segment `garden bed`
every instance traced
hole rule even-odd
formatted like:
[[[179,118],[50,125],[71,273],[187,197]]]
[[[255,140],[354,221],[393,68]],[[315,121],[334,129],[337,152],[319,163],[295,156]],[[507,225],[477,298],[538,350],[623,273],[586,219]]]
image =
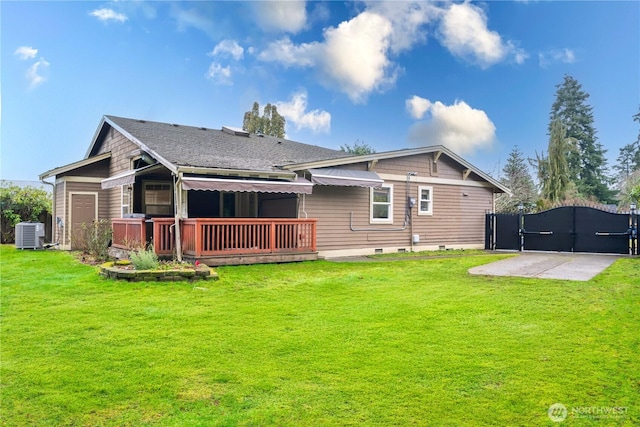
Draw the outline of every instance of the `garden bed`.
[[[168,266],[162,268],[151,270],[137,270],[133,268],[133,265],[127,262],[118,261],[116,262],[108,262],[101,265],[99,273],[102,276],[111,279],[133,281],[179,281],[218,280],[218,274],[206,265],[202,264],[195,266],[186,265]]]

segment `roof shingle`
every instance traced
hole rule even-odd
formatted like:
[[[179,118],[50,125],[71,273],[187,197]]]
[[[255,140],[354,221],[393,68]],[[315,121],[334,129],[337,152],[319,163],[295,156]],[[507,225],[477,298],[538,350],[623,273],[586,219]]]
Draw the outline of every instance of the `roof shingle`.
[[[124,131],[168,161],[178,166],[261,171],[274,171],[287,164],[310,162],[351,156],[349,153],[297,142],[281,138],[251,134],[247,136],[234,135],[220,130],[132,119],[113,116],[105,116],[107,121]]]

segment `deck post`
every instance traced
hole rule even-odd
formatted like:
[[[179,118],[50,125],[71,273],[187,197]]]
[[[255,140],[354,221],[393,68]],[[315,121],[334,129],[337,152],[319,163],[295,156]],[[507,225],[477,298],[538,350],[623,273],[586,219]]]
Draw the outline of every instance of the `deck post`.
[[[182,255],[181,232],[180,228],[181,212],[181,190],[180,192],[181,184],[181,179],[180,174],[175,175],[174,188],[174,201],[175,223],[175,230],[174,234],[175,238],[175,245],[177,261],[182,263]]]

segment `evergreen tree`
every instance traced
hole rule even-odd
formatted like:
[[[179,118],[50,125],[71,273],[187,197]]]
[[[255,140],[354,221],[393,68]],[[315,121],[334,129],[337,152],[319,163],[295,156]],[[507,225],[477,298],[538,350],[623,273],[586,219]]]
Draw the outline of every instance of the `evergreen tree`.
[[[632,173],[640,168],[640,130],[636,141],[635,141],[620,148],[620,152],[617,161],[618,163],[614,167],[618,174],[618,180],[621,182],[628,178]],[[633,120],[640,123],[640,111],[633,116]]]
[[[619,180],[624,180],[636,170],[640,168],[640,145],[637,141],[626,145],[620,148],[620,153],[617,159],[618,164],[613,167],[618,173]]]
[[[582,90],[582,85],[571,76],[565,75],[564,80],[561,84],[556,85],[556,98],[552,106],[550,115],[549,134],[555,120],[561,122],[566,132],[565,136],[569,138],[575,150],[568,146],[566,151],[568,172],[570,181],[574,182],[579,192],[586,197],[594,197],[600,201],[605,202],[612,200],[614,193],[608,187],[610,180],[606,174],[606,151],[597,140],[596,133],[593,123],[593,109],[587,102],[589,94]]]
[[[341,145],[340,147],[341,151],[353,154],[359,155],[363,155],[376,153],[375,149],[362,141],[358,140],[357,139],[353,146],[351,146],[349,144]]]
[[[503,175],[500,180],[506,186],[510,189],[511,194],[502,194],[496,200],[496,212],[518,212],[518,205],[523,205],[526,209],[535,204],[537,197],[537,192],[532,178],[530,174],[521,151],[516,146],[512,150],[506,163],[503,169]]]
[[[258,102],[253,102],[252,110],[245,112],[243,120],[243,125],[242,129],[248,132],[256,134],[261,134],[280,138],[284,138],[285,134],[286,119],[278,113],[276,106],[269,103],[264,107],[263,114],[261,117]]]
[[[545,173],[542,183],[542,196],[546,199],[552,202],[557,202],[564,199],[570,182],[570,172],[568,159],[575,150],[571,140],[565,136],[567,132],[563,125],[558,119],[552,122],[550,133],[550,138],[548,148],[548,156],[542,160]]]

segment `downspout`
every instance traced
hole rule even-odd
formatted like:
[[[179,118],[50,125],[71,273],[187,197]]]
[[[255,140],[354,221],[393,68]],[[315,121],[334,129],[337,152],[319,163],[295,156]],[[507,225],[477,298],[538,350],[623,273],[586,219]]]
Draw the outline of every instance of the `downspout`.
[[[180,230],[181,214],[181,209],[182,205],[181,200],[182,193],[181,189],[182,177],[182,173],[178,172],[175,176],[174,187],[174,199],[175,221],[174,227],[175,231],[175,239],[176,257],[178,262],[182,262],[182,257],[181,234]]]
[[[412,209],[411,191],[410,186],[410,182],[411,176],[416,176],[418,172],[408,172],[407,175],[406,201],[407,205],[407,210],[406,214],[410,223],[410,234],[411,248],[411,252],[414,252],[413,226]]]
[[[56,227],[55,229],[56,221],[56,211],[55,213],[56,201],[55,199],[56,195],[56,187],[55,183],[51,183],[44,180],[44,178],[39,179],[43,184],[50,185],[52,188],[52,208],[51,231],[52,235],[51,238],[51,242],[52,244],[55,240],[56,234]]]
[[[304,215],[305,219],[309,218],[308,217],[308,215],[305,209],[306,194],[304,192],[302,195],[302,212]]]

